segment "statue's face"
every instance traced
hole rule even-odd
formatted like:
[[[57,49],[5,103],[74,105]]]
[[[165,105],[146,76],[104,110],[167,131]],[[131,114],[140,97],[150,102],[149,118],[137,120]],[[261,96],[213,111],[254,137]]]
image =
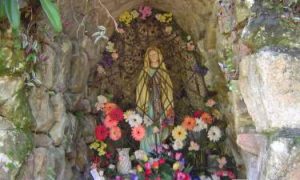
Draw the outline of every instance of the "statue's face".
[[[159,65],[159,57],[157,51],[153,50],[152,49],[149,53],[150,66],[153,67],[158,67]]]

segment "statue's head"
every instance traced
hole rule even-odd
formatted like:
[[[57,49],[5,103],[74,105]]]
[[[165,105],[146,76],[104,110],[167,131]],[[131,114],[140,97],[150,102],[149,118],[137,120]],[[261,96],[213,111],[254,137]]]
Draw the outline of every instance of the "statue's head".
[[[144,67],[148,67],[157,68],[161,65],[163,60],[161,52],[157,47],[149,47],[146,52],[144,65],[146,66]]]

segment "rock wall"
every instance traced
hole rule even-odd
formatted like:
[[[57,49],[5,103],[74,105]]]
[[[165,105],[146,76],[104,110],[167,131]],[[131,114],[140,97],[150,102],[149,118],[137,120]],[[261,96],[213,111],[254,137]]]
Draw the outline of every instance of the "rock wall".
[[[267,1],[258,1],[254,2],[246,1],[228,1],[219,1],[217,6],[217,26],[212,21],[207,31],[214,32],[205,37],[203,55],[206,51],[206,63],[210,66],[219,63],[227,82],[228,91],[223,93],[223,98],[228,100],[223,109],[224,116],[228,117],[229,123],[228,133],[238,145],[236,160],[245,162],[247,178],[252,180],[261,179],[299,179],[300,175],[295,172],[299,167],[299,154],[296,150],[299,144],[300,122],[299,80],[300,76],[298,71],[300,63],[299,58],[299,36],[300,28],[297,24],[299,16],[298,10],[294,9],[300,5],[289,5],[287,2],[283,3]],[[218,91],[217,81],[207,78],[212,88]],[[216,69],[210,76],[214,76],[220,70]]]
[[[243,177],[247,175],[248,179],[299,179],[300,157],[299,147],[300,105],[300,93],[299,54],[299,28],[294,6],[288,11],[274,11],[273,4],[268,1],[262,2],[224,0],[213,2],[209,1],[153,0],[146,3],[156,8],[172,12],[178,24],[197,41],[198,49],[202,56],[202,60],[209,70],[205,80],[209,90],[218,92],[218,98],[222,111],[222,115],[229,123],[227,133],[230,137],[229,144],[237,162],[241,167],[239,176]],[[0,163],[0,177],[6,179],[81,179],[88,178],[89,159],[91,154],[87,144],[94,140],[93,130],[96,123],[96,116],[94,106],[99,91],[89,83],[93,81],[97,62],[101,57],[101,53],[106,42],[102,41],[95,45],[91,36],[96,30],[98,25],[103,25],[107,27],[107,36],[111,35],[114,29],[114,24],[99,1],[58,1],[61,10],[64,32],[60,34],[54,33],[45,17],[41,16],[37,24],[37,33],[43,44],[42,50],[49,59],[37,65],[37,76],[41,81],[41,86],[24,89],[24,76],[0,76]],[[103,4],[107,7],[113,17],[117,17],[125,10],[137,7],[142,3],[138,0],[129,1],[121,0],[112,1],[102,0]]]

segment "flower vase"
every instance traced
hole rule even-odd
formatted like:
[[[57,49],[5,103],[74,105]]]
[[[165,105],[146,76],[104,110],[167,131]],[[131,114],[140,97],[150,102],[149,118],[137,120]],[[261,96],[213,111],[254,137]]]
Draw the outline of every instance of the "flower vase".
[[[120,174],[124,175],[129,174],[130,171],[132,166],[131,163],[129,155],[129,152],[130,148],[119,148],[117,149],[118,153],[118,158],[117,169]]]

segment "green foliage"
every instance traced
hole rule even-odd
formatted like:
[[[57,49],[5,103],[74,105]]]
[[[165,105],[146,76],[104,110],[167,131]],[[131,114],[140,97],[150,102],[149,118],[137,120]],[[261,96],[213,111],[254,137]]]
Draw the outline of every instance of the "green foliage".
[[[14,30],[19,30],[20,22],[20,15],[21,13],[19,9],[19,5],[18,0],[0,0],[0,20],[6,16],[8,19],[11,25]],[[40,0],[41,5],[43,10],[46,14],[53,28],[56,32],[61,32],[62,30],[62,25],[59,11],[55,3],[51,0]]]
[[[20,25],[20,14],[18,0],[2,0],[4,1],[4,5],[7,18],[8,18],[11,25],[13,29],[18,29]]]
[[[62,31],[62,25],[60,16],[59,11],[56,5],[50,0],[40,0],[41,5],[49,20],[53,27],[56,32],[58,32]]]
[[[48,167],[47,170],[47,179],[50,180],[55,180],[56,173],[55,172],[54,168],[52,167]]]
[[[5,13],[4,0],[0,0],[0,20],[5,17]]]
[[[11,170],[15,169],[16,167],[16,163],[13,163],[16,162],[22,164],[22,163],[33,149],[33,138],[31,132],[26,132],[21,129],[18,128],[13,131],[13,136],[17,137],[16,138],[13,138],[12,143],[14,144],[13,148],[8,151],[7,154],[10,159],[14,160],[15,161],[11,163],[8,163],[6,166]],[[16,139],[18,140],[16,141],[15,139]]]

